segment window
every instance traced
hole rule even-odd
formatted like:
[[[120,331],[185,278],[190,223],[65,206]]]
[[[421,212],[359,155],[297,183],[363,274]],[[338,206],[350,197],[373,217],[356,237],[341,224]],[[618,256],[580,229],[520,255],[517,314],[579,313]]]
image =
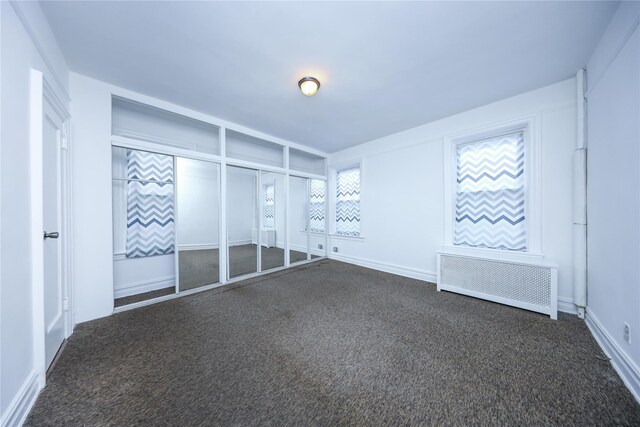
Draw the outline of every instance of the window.
[[[458,245],[515,251],[527,251],[527,231],[525,209],[525,156],[524,129],[477,141],[457,144],[455,148],[456,160],[456,184],[455,217],[453,243]]]
[[[336,234],[351,236],[360,236],[360,171],[359,167],[351,167],[342,170],[338,170],[336,176]]]
[[[263,227],[271,229],[275,227],[274,218],[275,220],[275,193],[274,184],[269,184],[265,186],[264,212],[263,221]]]
[[[310,231],[317,233],[325,233],[325,181],[316,179],[310,179],[310,198],[309,202],[310,212]]]

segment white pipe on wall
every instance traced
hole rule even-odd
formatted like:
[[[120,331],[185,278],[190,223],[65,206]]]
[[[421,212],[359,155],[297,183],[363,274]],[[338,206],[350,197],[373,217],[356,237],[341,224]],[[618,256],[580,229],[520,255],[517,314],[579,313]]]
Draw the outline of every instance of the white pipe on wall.
[[[578,316],[583,319],[587,302],[587,201],[586,197],[587,169],[585,105],[586,104],[585,95],[586,69],[580,69],[576,75],[577,87],[577,138],[573,161],[573,265],[574,269],[573,280],[574,302],[578,308]]]

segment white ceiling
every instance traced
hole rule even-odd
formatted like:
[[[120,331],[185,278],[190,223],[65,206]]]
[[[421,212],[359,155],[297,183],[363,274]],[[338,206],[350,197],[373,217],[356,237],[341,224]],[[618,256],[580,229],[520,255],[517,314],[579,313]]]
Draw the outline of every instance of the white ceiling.
[[[571,77],[585,64],[616,7],[617,2],[357,2],[345,3],[323,2],[274,3],[224,2],[43,2],[42,6],[72,71],[197,110],[285,139],[331,152],[393,133]],[[322,85],[317,95],[308,99],[299,92],[296,81],[307,75],[318,77]]]

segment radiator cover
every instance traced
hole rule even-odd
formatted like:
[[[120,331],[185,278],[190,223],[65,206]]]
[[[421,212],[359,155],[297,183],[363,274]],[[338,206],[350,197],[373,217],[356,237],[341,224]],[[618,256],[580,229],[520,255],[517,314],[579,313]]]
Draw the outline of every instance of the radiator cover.
[[[553,319],[557,319],[557,267],[549,263],[540,261],[507,261],[498,259],[439,252],[437,256],[438,260],[437,286],[438,291],[445,290],[513,306],[549,315]]]

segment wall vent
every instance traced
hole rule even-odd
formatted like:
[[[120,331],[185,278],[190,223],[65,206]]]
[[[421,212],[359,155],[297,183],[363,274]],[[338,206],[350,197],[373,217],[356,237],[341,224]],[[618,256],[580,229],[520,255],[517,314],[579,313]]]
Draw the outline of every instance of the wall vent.
[[[517,307],[549,315],[553,319],[557,319],[557,266],[543,261],[507,261],[498,259],[439,252],[437,256],[438,267],[437,280],[437,289],[458,293]]]

